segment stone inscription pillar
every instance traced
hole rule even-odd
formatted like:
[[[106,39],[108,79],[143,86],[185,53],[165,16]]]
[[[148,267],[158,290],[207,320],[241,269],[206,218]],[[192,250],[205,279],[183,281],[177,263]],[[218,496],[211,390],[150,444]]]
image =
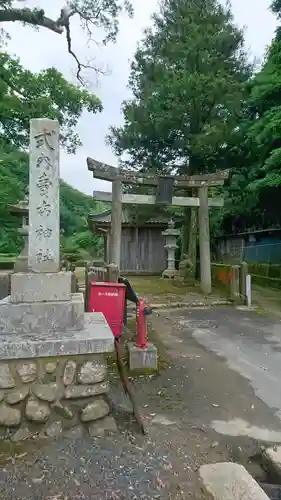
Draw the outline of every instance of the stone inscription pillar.
[[[32,119],[30,129],[30,168],[29,173],[30,177],[29,182],[29,236],[28,267],[30,271],[37,272],[59,272],[60,268],[60,220],[59,197],[59,125],[57,121],[46,119]]]

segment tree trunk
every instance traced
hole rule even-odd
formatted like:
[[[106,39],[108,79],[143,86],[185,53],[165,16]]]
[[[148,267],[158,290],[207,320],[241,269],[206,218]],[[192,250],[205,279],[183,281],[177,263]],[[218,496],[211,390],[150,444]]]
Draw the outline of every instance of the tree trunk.
[[[198,212],[197,214],[198,209],[196,208],[191,208],[190,211],[191,212],[190,217],[189,233],[188,256],[190,261],[192,265],[190,272],[190,278],[194,280],[195,280],[196,272],[196,268],[197,248],[197,244],[198,222]]]
[[[188,255],[189,245],[189,236],[190,236],[189,232],[190,222],[191,212],[189,207],[188,207],[184,209],[184,216],[182,230],[181,252],[181,260],[183,260],[185,255]]]
[[[184,258],[184,254],[188,256],[191,266],[189,273],[188,273],[191,280],[195,280],[196,270],[197,244],[198,222],[198,209],[189,207],[184,210],[183,232],[182,239],[181,260],[185,259]],[[197,162],[195,156],[190,156],[188,166],[184,173],[191,175],[197,172]],[[197,196],[197,189],[191,189],[184,193],[188,196]]]

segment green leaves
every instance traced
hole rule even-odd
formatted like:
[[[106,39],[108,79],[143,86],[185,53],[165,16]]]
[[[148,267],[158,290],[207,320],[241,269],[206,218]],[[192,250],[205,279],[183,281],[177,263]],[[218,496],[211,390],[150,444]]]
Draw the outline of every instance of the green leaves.
[[[279,19],[281,15],[281,0],[273,0],[270,7],[271,7],[272,12],[276,14]]]
[[[70,153],[74,153],[81,143],[75,129],[78,121],[84,110],[94,113],[102,110],[101,102],[97,97],[78,86],[68,82],[64,78],[55,68],[49,68],[35,75],[22,67],[19,61],[2,52],[0,56],[0,189],[1,193],[0,210],[0,252],[18,253],[22,243],[17,231],[21,221],[9,213],[7,205],[16,203],[24,197],[25,188],[28,184],[28,157],[26,153],[29,140],[29,123],[31,118],[49,117],[59,121],[61,128],[61,145]],[[62,183],[61,192],[61,225],[67,235],[87,230],[87,215],[95,206],[93,199]]]
[[[26,148],[28,144],[29,124],[30,119],[42,116],[57,119],[61,126],[61,142],[68,152],[73,153],[81,143],[75,132],[77,123],[84,110],[94,113],[102,111],[101,101],[94,95],[79,87],[66,81],[60,72],[53,68],[46,69],[37,74],[32,73],[21,66],[19,61],[13,58],[6,53],[0,53],[0,121],[1,125],[0,144],[9,144],[18,148]]]
[[[256,149],[259,159],[258,169],[255,173],[255,178],[251,187],[259,192],[262,188],[281,186],[281,173],[280,169],[281,151],[281,64],[281,38],[278,32],[269,49],[267,59],[260,73],[255,78],[252,83],[252,87],[249,102],[252,113],[252,120],[249,122],[248,135]]]

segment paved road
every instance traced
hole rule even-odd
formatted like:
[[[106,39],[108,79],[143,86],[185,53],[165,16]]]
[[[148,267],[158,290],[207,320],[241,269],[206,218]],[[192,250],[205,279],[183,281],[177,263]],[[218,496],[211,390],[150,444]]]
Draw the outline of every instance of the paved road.
[[[190,343],[190,335],[194,339],[209,352],[213,352],[223,360],[233,370],[248,381],[252,388],[256,397],[264,403],[270,409],[269,413],[255,404],[248,404],[253,410],[253,416],[248,411],[244,418],[237,418],[235,409],[233,412],[233,418],[222,418],[211,423],[212,427],[219,433],[230,436],[246,436],[259,440],[280,442],[280,432],[274,424],[276,430],[272,430],[271,415],[281,420],[281,320],[277,317],[227,307],[207,310],[188,310],[171,312],[171,317],[181,329],[181,337],[185,345]],[[261,484],[271,500],[281,499],[281,487],[270,485]],[[239,383],[237,390],[241,387]],[[256,420],[258,416],[258,426]]]
[[[281,320],[254,312],[244,311],[229,307],[204,310],[188,310],[171,312],[171,317],[177,320],[182,329],[182,337],[187,337],[190,332],[195,340],[209,350],[224,358],[230,367],[248,380],[252,386],[256,395],[281,419]]]

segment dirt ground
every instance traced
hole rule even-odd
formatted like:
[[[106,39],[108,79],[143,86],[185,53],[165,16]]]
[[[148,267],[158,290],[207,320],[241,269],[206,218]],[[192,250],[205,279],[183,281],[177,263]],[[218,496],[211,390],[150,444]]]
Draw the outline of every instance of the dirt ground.
[[[196,340],[195,333],[199,328],[213,330],[216,320],[223,332],[224,314],[221,309],[199,308],[157,311],[153,314],[149,328],[149,338],[158,346],[159,360],[159,373],[132,376],[132,381],[140,410],[147,432],[145,436],[141,435],[130,411],[130,404],[122,390],[116,369],[114,356],[108,359],[111,384],[110,397],[118,430],[101,438],[92,438],[76,429],[54,441],[24,443],[19,447],[12,448],[0,443],[0,500],[132,500],[137,499],[186,500],[210,500],[202,489],[198,476],[198,468],[205,463],[228,461],[237,461],[243,464],[259,479],[265,479],[256,457],[272,436],[281,438],[281,422],[273,410],[256,395],[253,385],[249,380],[230,367],[226,359]],[[214,422],[228,422],[232,420],[246,422],[246,429],[229,433],[220,431]],[[137,292],[152,297],[158,296],[166,298],[167,290],[163,292],[158,283],[147,295],[147,283],[136,285]],[[127,332],[126,339],[134,336],[133,320],[128,323],[132,331]],[[252,429],[264,429],[273,433],[255,434]],[[256,314],[256,321],[266,317]],[[239,315],[244,313],[229,308]]]

